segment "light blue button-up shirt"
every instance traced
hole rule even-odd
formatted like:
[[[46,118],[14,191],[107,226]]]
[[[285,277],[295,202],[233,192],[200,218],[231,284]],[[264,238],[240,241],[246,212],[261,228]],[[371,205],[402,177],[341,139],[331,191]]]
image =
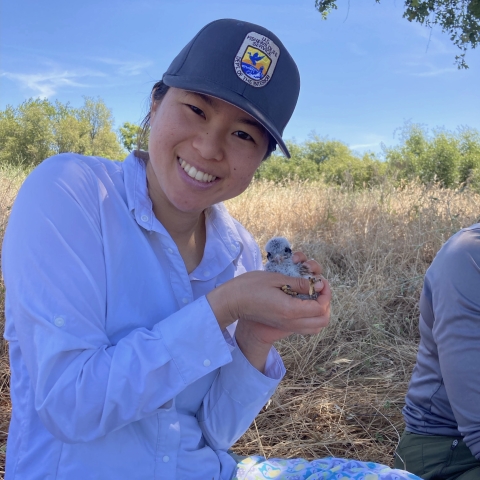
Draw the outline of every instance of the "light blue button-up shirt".
[[[205,296],[213,288],[241,273],[261,268],[260,250],[248,232],[226,212],[224,205],[214,205],[206,211],[207,237],[203,260],[189,275],[174,241],[154,215],[147,190],[145,165],[132,154],[123,163],[64,153],[46,160],[25,180],[13,207],[3,246],[3,273],[7,290],[5,336],[10,346],[12,414],[8,440],[6,480],[57,480],[231,479],[236,464],[225,451],[241,436],[274,391],[285,371],[281,359],[273,348],[269,354],[265,376],[254,368],[235,344],[234,326],[222,332]]]

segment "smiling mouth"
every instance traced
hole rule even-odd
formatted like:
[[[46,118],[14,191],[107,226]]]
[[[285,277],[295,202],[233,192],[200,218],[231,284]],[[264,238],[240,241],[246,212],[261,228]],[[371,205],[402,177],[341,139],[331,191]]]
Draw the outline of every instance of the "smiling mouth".
[[[187,162],[179,157],[178,156],[178,161],[182,169],[192,178],[196,180],[204,183],[208,183],[214,181],[217,177],[207,173],[201,171],[192,166]]]

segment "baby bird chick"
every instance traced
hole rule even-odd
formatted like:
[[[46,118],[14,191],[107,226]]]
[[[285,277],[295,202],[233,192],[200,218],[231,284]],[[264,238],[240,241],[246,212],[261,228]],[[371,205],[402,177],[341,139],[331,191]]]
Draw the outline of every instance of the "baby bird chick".
[[[314,285],[317,280],[312,275],[309,269],[303,262],[299,263],[294,263],[292,259],[292,250],[290,244],[286,238],[282,237],[273,237],[266,243],[265,248],[267,255],[267,261],[264,267],[264,271],[277,272],[288,276],[308,278],[310,283],[309,291],[309,295],[299,294],[293,291],[289,285],[283,285],[282,290],[288,294],[303,299],[316,299],[318,296],[314,289]]]

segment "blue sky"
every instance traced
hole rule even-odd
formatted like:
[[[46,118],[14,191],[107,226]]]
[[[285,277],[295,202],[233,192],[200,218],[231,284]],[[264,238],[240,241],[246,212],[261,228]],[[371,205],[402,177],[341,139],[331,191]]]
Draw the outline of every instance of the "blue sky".
[[[79,106],[83,103],[82,96],[101,97],[112,111],[117,127],[126,121],[139,122],[145,113],[151,86],[160,78],[174,57],[202,26],[216,18],[234,18],[262,24],[280,37],[298,64],[301,76],[301,94],[297,108],[285,132],[285,138],[303,142],[313,132],[322,137],[341,140],[360,153],[367,150],[380,152],[382,142],[390,147],[398,142],[398,129],[407,121],[454,130],[463,124],[480,130],[480,49],[467,52],[468,70],[458,70],[453,63],[458,50],[439,29],[430,30],[402,18],[403,0],[383,0],[379,5],[373,0],[338,0],[339,8],[324,22],[314,7],[314,0],[259,0],[255,2],[232,0],[83,0],[79,2],[52,0],[3,0],[0,9],[0,110],[8,104],[15,106],[30,97],[46,97]]]

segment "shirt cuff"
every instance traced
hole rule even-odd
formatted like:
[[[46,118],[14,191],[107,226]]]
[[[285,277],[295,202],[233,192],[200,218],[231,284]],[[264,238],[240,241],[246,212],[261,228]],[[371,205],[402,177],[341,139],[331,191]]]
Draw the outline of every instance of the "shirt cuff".
[[[265,404],[274,392],[286,372],[282,359],[274,347],[271,348],[266,361],[265,373],[261,372],[250,364],[250,363],[236,343],[235,337],[231,337],[235,346],[232,351],[232,362],[222,367],[220,375],[220,380],[224,389],[232,399],[244,405],[248,405],[254,403]]]
[[[204,295],[174,314],[159,322],[155,327],[178,370],[180,376],[187,386],[200,378],[232,361],[232,357],[229,346],[226,341],[215,316],[205,296]]]

